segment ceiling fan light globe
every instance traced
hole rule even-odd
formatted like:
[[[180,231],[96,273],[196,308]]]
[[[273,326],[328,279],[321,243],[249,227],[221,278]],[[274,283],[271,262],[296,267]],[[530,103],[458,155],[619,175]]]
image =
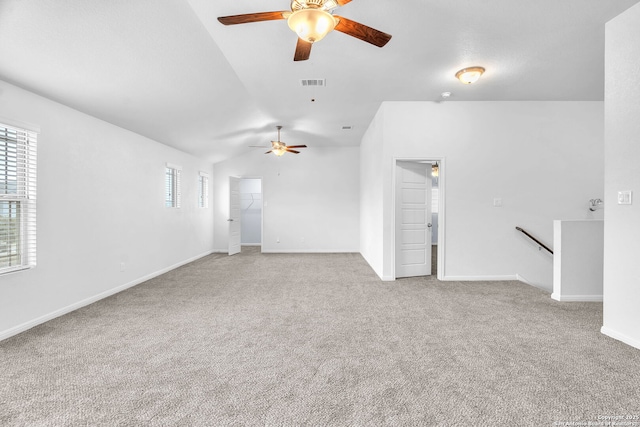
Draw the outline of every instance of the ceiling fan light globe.
[[[279,142],[279,137],[277,141],[271,141],[272,145],[272,152],[277,156],[282,156],[286,151],[286,144],[280,141]]]
[[[319,41],[335,28],[336,24],[336,19],[329,13],[323,10],[322,9],[305,9],[294,11],[289,17],[287,21],[290,28],[303,40],[312,43]]]

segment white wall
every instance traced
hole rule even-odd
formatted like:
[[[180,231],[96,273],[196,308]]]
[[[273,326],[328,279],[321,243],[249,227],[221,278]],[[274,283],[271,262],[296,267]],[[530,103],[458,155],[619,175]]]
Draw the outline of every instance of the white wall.
[[[215,164],[214,185],[215,227],[215,251],[224,252],[228,251],[228,236],[229,176],[246,177],[262,177],[263,205],[263,252],[358,252],[359,180],[359,147],[333,148],[308,147],[298,155],[286,154],[281,157],[265,155],[263,151],[255,150],[245,155]]]
[[[0,339],[105,296],[164,270],[213,251],[213,209],[196,208],[198,170],[214,174],[212,165],[184,153],[0,81],[0,121],[14,121],[30,123],[41,128],[38,142],[37,267],[31,270],[0,276]],[[164,174],[166,161],[183,166],[182,209],[164,208]],[[121,273],[120,264],[125,262],[125,270]]]
[[[384,109],[380,108],[366,132],[361,143],[360,152],[360,252],[365,259],[379,276],[383,278],[383,247],[384,243],[383,192],[384,188],[382,170],[385,149],[383,136],[384,116]]]
[[[640,252],[640,125],[640,87],[637,80],[640,63],[640,5],[636,5],[606,24],[605,99],[605,194],[604,198],[605,218],[604,275],[604,319],[602,332],[640,349],[640,264],[638,260]],[[634,192],[632,205],[617,205],[617,191],[630,190]]]
[[[603,301],[603,260],[604,238],[604,220],[570,220],[566,221],[554,220],[553,291],[551,298],[560,301]]]
[[[365,140],[362,146],[362,159],[370,159],[383,151],[381,170],[370,169],[370,174],[382,174],[383,214],[371,214],[383,224],[383,243],[377,242],[366,258],[382,278],[393,276],[393,180],[393,166],[396,158],[445,158],[440,177],[440,184],[446,193],[444,221],[446,245],[444,275],[449,280],[509,279],[520,277],[532,284],[552,291],[552,257],[540,251],[514,229],[519,225],[549,245],[553,240],[553,220],[602,218],[602,212],[589,213],[588,199],[602,197],[603,190],[603,102],[385,102],[371,126],[368,139],[382,138],[382,143],[374,144]],[[380,194],[379,183],[363,181],[363,193]],[[378,233],[380,226],[372,222],[362,225],[361,234]],[[362,210],[377,210],[375,199],[361,205]],[[493,207],[493,198],[502,198],[503,208]]]

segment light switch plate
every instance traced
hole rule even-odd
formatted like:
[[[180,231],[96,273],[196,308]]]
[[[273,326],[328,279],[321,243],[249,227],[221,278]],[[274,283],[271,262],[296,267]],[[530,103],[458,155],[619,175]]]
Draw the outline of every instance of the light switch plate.
[[[618,194],[618,204],[623,205],[631,205],[632,203],[632,191],[628,190],[629,191],[619,191]]]
[[[493,201],[493,206],[496,207],[502,207],[502,199],[500,198],[494,198]]]

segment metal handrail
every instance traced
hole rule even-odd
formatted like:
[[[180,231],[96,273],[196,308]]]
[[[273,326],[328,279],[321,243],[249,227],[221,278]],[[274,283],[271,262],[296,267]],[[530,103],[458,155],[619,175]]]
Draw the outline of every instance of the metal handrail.
[[[539,248],[543,248],[549,252],[549,253],[553,254],[553,250],[552,250],[529,233],[520,227],[516,226],[515,228],[519,231],[526,235],[529,238],[535,242],[539,247]]]

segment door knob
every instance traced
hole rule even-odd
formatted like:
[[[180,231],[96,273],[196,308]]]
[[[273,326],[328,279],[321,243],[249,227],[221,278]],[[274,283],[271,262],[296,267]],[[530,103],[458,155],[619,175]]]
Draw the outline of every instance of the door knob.
[[[433,224],[429,223],[428,222],[427,227],[431,228],[433,226],[431,225]]]
[[[232,219],[227,219],[227,221],[231,222],[235,220]]]

